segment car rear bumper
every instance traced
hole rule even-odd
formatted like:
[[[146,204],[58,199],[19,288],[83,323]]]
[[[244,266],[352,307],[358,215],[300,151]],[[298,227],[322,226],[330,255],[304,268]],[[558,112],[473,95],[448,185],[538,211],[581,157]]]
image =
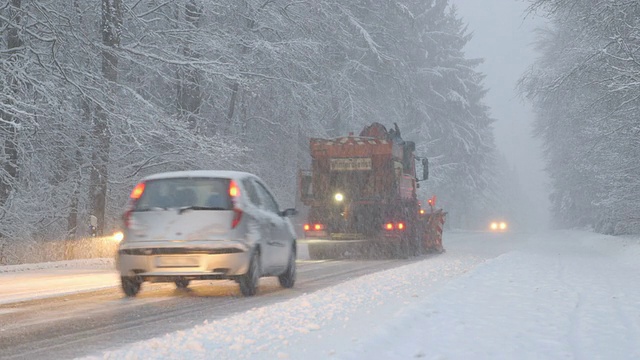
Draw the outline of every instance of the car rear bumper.
[[[116,260],[116,267],[122,276],[139,276],[143,281],[164,282],[173,281],[177,278],[181,278],[197,280],[214,279],[232,279],[247,272],[250,260],[250,250],[245,244],[230,242],[223,244],[218,244],[214,246],[151,246],[142,244],[135,246],[120,247]]]

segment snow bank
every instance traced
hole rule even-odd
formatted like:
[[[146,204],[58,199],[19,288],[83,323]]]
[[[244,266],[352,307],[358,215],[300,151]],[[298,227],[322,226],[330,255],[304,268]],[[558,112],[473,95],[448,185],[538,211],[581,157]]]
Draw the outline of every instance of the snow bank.
[[[97,269],[114,268],[114,259],[110,258],[97,258],[93,259],[86,259],[51,262],[29,264],[11,265],[0,266],[0,273],[13,273],[38,270],[59,269],[79,269],[77,268]]]

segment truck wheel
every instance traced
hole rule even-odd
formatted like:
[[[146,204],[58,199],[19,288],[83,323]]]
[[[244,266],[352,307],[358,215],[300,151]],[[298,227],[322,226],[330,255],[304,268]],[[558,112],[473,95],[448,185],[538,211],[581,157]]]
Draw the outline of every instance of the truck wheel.
[[[241,292],[244,296],[254,296],[257,292],[258,284],[260,277],[260,257],[258,251],[254,251],[250,261],[249,268],[246,274],[242,275],[239,279],[239,285]]]
[[[288,262],[287,268],[284,273],[278,276],[279,284],[284,288],[291,288],[294,286],[296,278],[296,248],[295,243],[291,250]]]
[[[121,286],[123,290],[123,291],[127,297],[135,297],[138,293],[140,290],[142,281],[136,277],[129,277],[121,276]]]
[[[400,243],[398,244],[396,256],[400,259],[407,259],[410,255],[410,239],[405,237],[401,239]]]
[[[419,241],[415,234],[412,233],[409,239],[408,240],[409,246],[408,244],[409,252],[409,256],[420,256],[421,254],[420,246]]]

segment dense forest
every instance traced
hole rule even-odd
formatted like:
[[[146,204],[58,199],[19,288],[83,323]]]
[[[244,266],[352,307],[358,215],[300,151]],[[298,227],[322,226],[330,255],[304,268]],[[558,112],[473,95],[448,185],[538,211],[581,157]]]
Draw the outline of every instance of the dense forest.
[[[1,241],[35,242],[86,236],[89,215],[96,215],[100,229],[115,230],[130,190],[139,178],[155,172],[188,169],[232,169],[253,172],[266,179],[284,206],[295,204],[297,170],[309,167],[308,138],[312,136],[332,137],[358,131],[375,120],[388,126],[398,123],[405,139],[417,142],[417,152],[430,158],[432,178],[419,195],[425,199],[435,193],[456,227],[472,223],[496,198],[496,154],[489,111],[484,104],[483,75],[475,69],[482,60],[466,58],[464,48],[471,37],[462,19],[447,0],[322,0],[307,2],[288,0],[6,0],[0,2],[0,232]],[[618,175],[601,171],[587,180]],[[620,129],[619,138],[630,129]]]
[[[640,3],[636,1],[613,0],[609,1],[583,0],[535,0],[530,7],[532,13],[548,17],[549,26],[539,32],[538,45],[541,56],[521,81],[521,91],[533,102],[537,117],[534,131],[544,140],[548,171],[552,180],[552,207],[554,224],[559,227],[592,227],[597,231],[609,234],[640,233],[640,80]]]

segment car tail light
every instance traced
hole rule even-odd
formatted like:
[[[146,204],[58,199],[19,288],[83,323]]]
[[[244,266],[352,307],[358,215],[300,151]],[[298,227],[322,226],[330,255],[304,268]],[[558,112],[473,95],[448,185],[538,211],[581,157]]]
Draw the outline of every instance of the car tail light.
[[[310,224],[306,224],[303,226],[304,230],[305,231],[309,231],[311,228]]]
[[[396,224],[396,229],[400,230],[404,230],[405,228],[405,224],[402,222],[400,222]]]
[[[232,221],[231,226],[232,229],[235,229],[241,221],[243,212],[240,208],[235,207],[236,203],[236,198],[240,197],[240,190],[237,184],[234,180],[230,180],[229,187],[229,196],[230,196],[234,206],[233,211],[234,212]]]
[[[237,227],[241,220],[242,216],[242,210],[235,208],[233,210],[234,213],[231,225],[231,228],[234,229]]]
[[[390,222],[384,225],[385,230],[389,230],[389,231],[394,229],[394,224]]]
[[[233,198],[235,198],[239,196],[240,195],[240,191],[239,188],[234,180],[231,180],[229,186],[229,195]]]
[[[134,200],[138,200],[142,195],[144,192],[145,188],[145,184],[144,182],[140,182],[135,186],[130,195],[130,198]]]
[[[319,231],[324,229],[324,226],[321,224],[314,224],[314,230]]]
[[[123,216],[123,220],[124,228],[126,229],[130,228],[132,224],[132,220],[133,206],[131,206],[124,212]]]

